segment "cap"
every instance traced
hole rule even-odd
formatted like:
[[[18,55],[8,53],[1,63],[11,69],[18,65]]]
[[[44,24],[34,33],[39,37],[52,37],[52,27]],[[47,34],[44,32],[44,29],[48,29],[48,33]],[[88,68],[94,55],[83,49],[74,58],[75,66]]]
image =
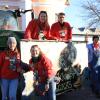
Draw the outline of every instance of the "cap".
[[[15,42],[17,44],[16,38],[14,37],[8,37],[7,45],[10,43]]]

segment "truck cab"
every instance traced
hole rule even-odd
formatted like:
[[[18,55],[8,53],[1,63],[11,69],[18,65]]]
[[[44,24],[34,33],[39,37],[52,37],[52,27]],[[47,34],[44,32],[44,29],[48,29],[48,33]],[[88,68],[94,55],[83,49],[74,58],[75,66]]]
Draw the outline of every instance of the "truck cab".
[[[4,50],[6,48],[6,44],[8,36],[15,36],[18,42],[19,42],[20,38],[23,38],[23,33],[19,28],[18,20],[18,16],[16,12],[11,10],[0,10],[0,51]]]
[[[19,28],[18,25],[19,27],[18,23],[16,13],[10,10],[0,10],[0,30],[11,30],[18,31],[19,29]]]

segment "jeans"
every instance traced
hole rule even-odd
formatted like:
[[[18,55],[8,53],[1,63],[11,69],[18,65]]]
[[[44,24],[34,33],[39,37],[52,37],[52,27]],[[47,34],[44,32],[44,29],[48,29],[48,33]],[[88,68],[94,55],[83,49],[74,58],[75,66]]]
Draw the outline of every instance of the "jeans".
[[[2,96],[2,100],[7,100],[7,96],[9,99],[10,100],[16,100],[17,89],[18,85],[18,79],[10,79],[12,80],[8,79],[1,79],[1,86]]]
[[[96,68],[98,69],[92,70],[91,69],[90,76],[91,84],[94,91],[95,92],[100,92],[100,69]]]
[[[49,84],[49,90],[44,94],[46,95],[39,95],[39,100],[56,100],[56,81],[55,83],[54,79],[52,79]],[[45,89],[45,83],[39,83],[38,89],[41,91],[44,91]]]

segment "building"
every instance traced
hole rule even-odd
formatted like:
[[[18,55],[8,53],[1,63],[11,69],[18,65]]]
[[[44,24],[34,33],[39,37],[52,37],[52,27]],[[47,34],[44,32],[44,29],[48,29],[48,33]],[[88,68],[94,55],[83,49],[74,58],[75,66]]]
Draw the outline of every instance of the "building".
[[[69,4],[68,0],[0,0],[0,9],[3,9],[8,6],[9,9],[14,10],[19,8],[25,10],[33,9],[35,18],[37,18],[40,11],[43,10],[47,11],[49,17],[49,21],[50,25],[54,22],[55,22],[56,18],[58,12],[62,11],[64,12],[65,7]],[[21,18],[18,18],[20,24],[20,28],[23,30],[25,30],[25,29],[27,25],[31,19],[31,12],[27,12],[26,14],[23,14]]]
[[[90,28],[88,29],[84,27],[78,28],[74,28],[73,26],[72,31],[73,35],[72,40],[74,41],[87,42],[89,43],[92,42],[92,36],[94,35],[98,35],[100,38],[100,29],[96,28]]]
[[[27,25],[31,19],[31,12],[34,12],[34,17],[37,18],[40,11],[43,10],[47,11],[49,19],[49,23],[50,25],[57,20],[57,13],[62,12],[64,12],[66,7],[69,5],[69,0],[0,0],[0,9],[6,9],[4,8],[12,10],[18,9],[20,8],[22,10],[33,10],[31,11],[30,11],[24,14],[21,15],[23,16],[18,18],[18,19],[20,27],[20,29],[24,31],[27,26]],[[100,35],[100,29],[93,28],[89,29],[87,29],[83,27],[79,28],[72,28],[73,33],[73,37],[72,40],[75,41],[91,41],[91,36],[95,34],[96,34]]]

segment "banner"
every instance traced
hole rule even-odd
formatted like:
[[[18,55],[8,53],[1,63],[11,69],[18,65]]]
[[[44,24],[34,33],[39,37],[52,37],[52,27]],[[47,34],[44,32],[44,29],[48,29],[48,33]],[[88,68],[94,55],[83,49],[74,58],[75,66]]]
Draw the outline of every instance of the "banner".
[[[21,50],[21,57],[22,61],[27,62],[25,63],[29,63],[29,59],[31,58],[30,53],[30,49],[32,45],[39,45],[39,46],[41,49],[47,56],[52,62],[55,70],[58,70],[59,68],[59,60],[60,54],[65,47],[67,47],[67,43],[63,42],[51,41],[26,41],[22,40],[20,43],[21,47],[20,46]],[[84,43],[76,43],[78,44],[74,44],[77,50],[77,57],[74,63],[73,63],[74,65],[78,63],[81,65],[82,70],[85,69],[83,68],[88,66],[88,60],[87,51],[86,44]]]
[[[30,51],[31,46],[34,45],[38,45],[46,56],[52,61],[54,70],[57,72],[60,69],[59,60],[61,53],[64,49],[65,48],[66,48],[68,44],[64,42],[50,41],[27,41],[23,40],[20,42],[21,50],[21,58],[23,62],[29,63],[29,59],[31,58]],[[77,64],[80,64],[81,66],[82,71],[84,68],[88,66],[88,61],[86,44],[84,43],[80,43],[78,44],[79,43],[75,44],[74,45],[77,51],[77,56],[73,64],[73,66]],[[71,70],[73,69],[69,70],[68,74],[66,75],[64,74],[59,76],[63,77],[63,75],[66,76],[66,80],[64,76],[64,81],[62,81],[62,83],[58,85],[57,86],[57,93],[58,93],[70,90],[70,88],[71,90],[73,86],[72,85],[71,79],[69,78],[74,78],[75,74],[76,75],[74,71]],[[31,85],[32,87],[32,80],[33,78],[32,73],[28,73],[30,72],[24,74],[24,75],[26,83],[27,84],[28,84],[23,91],[23,95],[30,94],[30,93],[32,90]],[[59,72],[62,73],[64,72]]]

